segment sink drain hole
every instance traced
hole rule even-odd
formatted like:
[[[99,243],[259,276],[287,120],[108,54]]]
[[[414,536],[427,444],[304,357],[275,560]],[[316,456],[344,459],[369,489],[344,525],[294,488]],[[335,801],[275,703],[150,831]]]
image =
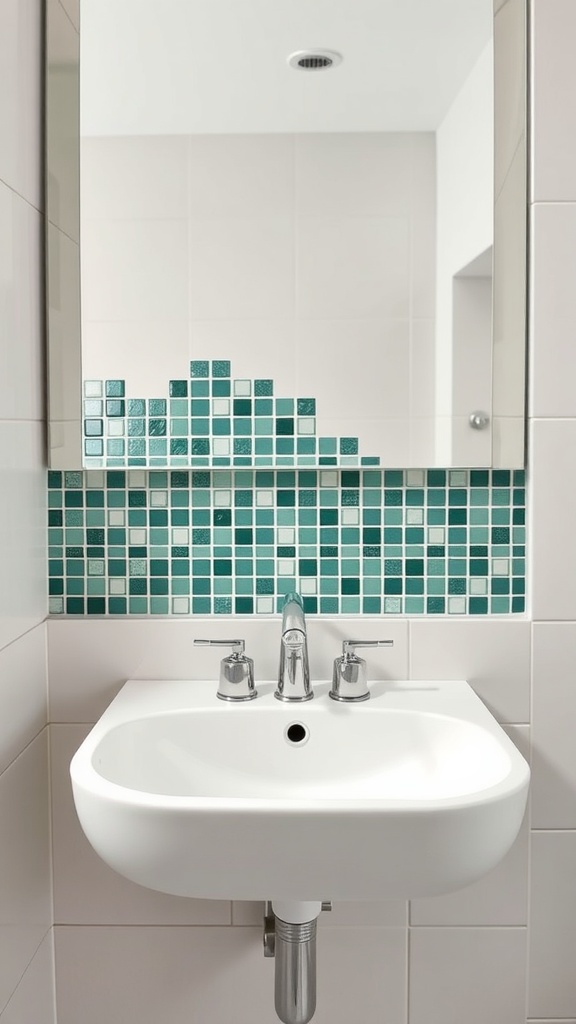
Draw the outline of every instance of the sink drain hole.
[[[288,741],[294,745],[301,745],[305,743],[309,736],[309,730],[301,723],[297,722],[291,724],[286,728],[285,735]]]

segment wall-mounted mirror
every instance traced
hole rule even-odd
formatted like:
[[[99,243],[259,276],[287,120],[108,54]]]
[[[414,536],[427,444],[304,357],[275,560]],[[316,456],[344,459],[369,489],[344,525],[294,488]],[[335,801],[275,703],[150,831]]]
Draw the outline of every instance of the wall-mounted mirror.
[[[48,0],[47,118],[50,447],[53,468],[374,465],[393,467],[524,465],[524,431],[526,264],[526,0],[459,0],[81,0],[79,20],[57,0]]]

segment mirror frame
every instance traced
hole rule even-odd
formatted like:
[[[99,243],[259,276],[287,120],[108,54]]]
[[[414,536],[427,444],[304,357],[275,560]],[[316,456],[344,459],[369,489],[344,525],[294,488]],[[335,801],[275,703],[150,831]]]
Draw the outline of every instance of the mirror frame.
[[[494,231],[493,256],[491,468],[524,468],[526,447],[526,396],[528,257],[528,0],[494,0]],[[75,21],[57,0],[46,0],[45,158],[46,162],[46,301],[48,392],[48,467],[63,470],[83,469],[82,376],[80,268],[80,15]]]

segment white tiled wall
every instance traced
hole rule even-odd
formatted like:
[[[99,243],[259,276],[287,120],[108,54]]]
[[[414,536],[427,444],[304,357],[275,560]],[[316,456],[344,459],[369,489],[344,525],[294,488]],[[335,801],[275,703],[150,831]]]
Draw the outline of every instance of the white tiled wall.
[[[321,436],[359,436],[362,454],[382,455],[382,464],[400,466],[429,464],[429,436],[425,448],[413,448],[407,418],[409,408],[421,419],[433,416],[434,386],[431,364],[434,356],[436,177],[434,133],[361,133],[82,139],[82,297],[84,378],[126,378],[129,396],[165,397],[168,380],[187,376],[189,359],[230,359],[234,377],[274,379],[276,396],[317,398],[316,431]],[[361,366],[362,387],[350,388],[350,376]]]
[[[576,93],[576,72],[570,42],[576,35],[576,10],[573,0],[533,0],[535,81],[533,146],[532,245],[530,507],[532,621],[381,621],[377,633],[394,637],[395,649],[373,659],[371,669],[383,677],[467,677],[525,754],[531,749],[533,784],[530,814],[511,853],[491,875],[465,891],[434,900],[405,904],[338,906],[321,920],[317,1024],[389,1022],[393,1024],[576,1024],[574,953],[576,946],[576,779],[574,751],[576,628],[576,485],[574,478],[576,435],[576,295],[571,274],[576,262],[576,149],[572,124]],[[63,621],[48,623],[52,722],[59,1024],[121,1024],[131,1016],[145,1024],[193,1022],[273,1024],[271,963],[261,956],[258,904],[204,904],[147,893],[112,875],[90,852],[72,812],[67,774],[68,756],[128,675],[184,675],[214,671],[209,651],[192,652],[191,641],[208,623],[143,621]],[[343,619],[310,624],[314,674],[323,677],[348,625]],[[265,675],[274,673],[277,655],[277,623],[247,619],[241,625]],[[34,727],[34,719],[22,713],[14,726],[23,737]],[[372,635],[376,622],[361,618],[353,631]],[[9,1005],[17,1005],[18,988]]]
[[[54,1024],[54,1014],[47,729],[46,627],[45,479],[43,381],[43,232],[41,75],[42,3],[38,0],[6,0],[0,6],[0,495],[0,941],[0,1021],[4,1024]]]

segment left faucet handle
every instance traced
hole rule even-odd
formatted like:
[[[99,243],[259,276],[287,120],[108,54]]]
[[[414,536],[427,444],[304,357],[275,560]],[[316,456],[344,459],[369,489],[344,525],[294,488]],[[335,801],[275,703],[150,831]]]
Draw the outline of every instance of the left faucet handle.
[[[194,645],[199,646],[232,647],[232,652],[229,656],[222,659],[220,663],[220,675],[217,693],[217,698],[228,701],[245,701],[253,699],[257,696],[254,679],[254,661],[245,655],[245,641],[241,639],[222,640],[200,639],[194,639]]]

